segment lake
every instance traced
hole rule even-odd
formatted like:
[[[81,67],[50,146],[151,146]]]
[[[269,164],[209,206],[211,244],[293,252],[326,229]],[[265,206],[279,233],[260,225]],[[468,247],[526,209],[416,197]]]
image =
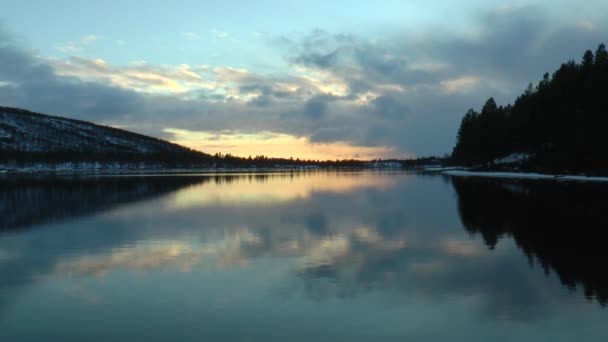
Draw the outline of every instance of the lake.
[[[65,176],[0,177],[0,341],[19,341],[335,341],[608,341],[608,280],[607,271],[608,186],[602,184],[463,178],[402,172],[358,172],[312,171],[308,172],[71,177]]]

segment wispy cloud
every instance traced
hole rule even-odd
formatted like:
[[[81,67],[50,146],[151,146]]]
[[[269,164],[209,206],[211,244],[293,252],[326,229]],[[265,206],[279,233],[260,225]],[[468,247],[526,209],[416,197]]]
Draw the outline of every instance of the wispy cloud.
[[[593,21],[589,20],[582,20],[577,23],[577,27],[587,31],[594,31],[596,28],[596,26]]]
[[[85,35],[80,40],[76,41],[72,41],[61,44],[55,47],[57,50],[67,54],[72,54],[79,53],[85,50],[89,46],[93,44],[98,41],[102,40],[103,38],[102,36],[94,35]]]
[[[49,60],[57,74],[63,76],[77,77],[84,80],[103,82],[108,82],[116,86],[140,92],[150,92],[181,93],[195,90],[200,88],[211,89],[218,87],[214,82],[206,82],[198,72],[202,71],[185,64],[174,66],[157,66],[149,65],[144,61],[140,61],[127,66],[118,66],[112,65],[101,59],[90,59],[72,56],[66,60]]]
[[[448,93],[465,92],[470,90],[480,82],[479,77],[473,76],[465,76],[457,78],[444,80],[439,82],[442,87],[444,92]]]
[[[215,28],[211,30],[211,33],[215,38],[220,39],[225,39],[231,36],[230,35],[228,32],[226,32]]]
[[[182,36],[185,38],[192,40],[199,40],[201,37],[198,33],[189,31],[187,32],[181,32],[181,36]]]

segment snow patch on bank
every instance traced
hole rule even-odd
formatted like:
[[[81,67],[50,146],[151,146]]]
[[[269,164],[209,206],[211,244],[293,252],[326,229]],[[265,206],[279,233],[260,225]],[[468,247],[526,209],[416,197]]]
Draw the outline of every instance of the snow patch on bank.
[[[448,167],[440,166],[423,166],[422,169],[423,171],[432,172],[441,172],[448,171],[461,170],[465,167],[459,166],[452,166]]]
[[[493,164],[499,165],[514,164],[519,164],[524,162],[530,159],[530,154],[526,153],[514,153],[505,157],[494,160]]]

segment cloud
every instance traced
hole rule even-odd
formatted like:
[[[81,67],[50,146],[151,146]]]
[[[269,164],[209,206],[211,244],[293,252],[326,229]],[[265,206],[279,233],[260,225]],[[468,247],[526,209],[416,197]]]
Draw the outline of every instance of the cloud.
[[[133,269],[143,271],[148,271],[162,267],[173,266],[178,266],[181,270],[186,271],[198,263],[203,253],[202,252],[193,250],[192,246],[181,242],[175,242],[157,246],[136,246],[127,250],[115,251],[105,254],[79,256],[78,258],[73,258],[65,260],[61,260],[57,262],[54,272],[62,275],[79,276],[91,276],[104,277],[110,272],[116,269]]]
[[[440,84],[446,93],[465,92],[469,90],[479,83],[480,79],[475,76],[464,76],[457,78],[453,79],[449,79],[440,81]]]
[[[225,39],[231,36],[230,35],[228,32],[226,32],[215,28],[211,30],[211,33],[215,38],[220,39]]]
[[[323,118],[327,114],[328,100],[332,97],[321,96],[317,96],[305,102],[303,112],[306,117],[312,120],[318,120]]]
[[[593,21],[584,19],[577,22],[577,26],[582,29],[585,30],[590,31],[594,31],[596,27],[596,26]]]
[[[181,32],[181,35],[186,38],[192,40],[198,40],[201,38],[199,34],[195,32],[187,31],[189,32]]]
[[[126,89],[142,92],[161,92],[178,93],[203,88],[209,89],[215,87],[214,83],[204,81],[201,75],[189,65],[185,64],[174,66],[152,66],[145,63],[137,63],[131,66],[119,67],[111,65],[101,59],[90,59],[79,57],[70,57],[66,59],[54,59],[48,61],[58,76],[76,77],[80,79],[94,82],[107,83]]]
[[[74,42],[74,41],[67,42],[56,46],[56,50],[57,50],[66,54],[73,54],[83,52],[86,48],[94,43],[103,39],[103,37],[95,35],[87,35],[82,37],[79,41]]]
[[[397,120],[402,118],[410,111],[406,104],[401,103],[398,97],[391,95],[383,95],[373,99],[370,103],[371,105],[370,112],[374,113],[377,116],[389,120]]]

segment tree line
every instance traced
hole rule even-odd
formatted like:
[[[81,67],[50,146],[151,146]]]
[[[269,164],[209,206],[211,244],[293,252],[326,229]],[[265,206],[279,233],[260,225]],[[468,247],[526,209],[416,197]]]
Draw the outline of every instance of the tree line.
[[[477,165],[492,166],[494,160],[515,153],[527,153],[531,158],[521,166],[533,170],[557,172],[575,172],[608,173],[608,154],[604,152],[608,146],[608,106],[605,99],[608,94],[608,53],[604,44],[600,44],[594,54],[591,50],[586,51],[580,64],[572,60],[562,64],[560,68],[551,75],[547,72],[536,85],[530,84],[522,95],[518,97],[512,105],[498,106],[493,98],[487,100],[480,112],[470,109],[463,117],[457,136],[457,141],[451,156],[452,162],[467,165]]]
[[[312,168],[367,168],[371,167],[408,166],[421,163],[427,160],[437,160],[437,158],[424,158],[408,160],[388,159],[363,160],[353,159],[320,160],[292,158],[275,158],[262,155],[243,157],[219,153],[212,155],[184,148],[184,151],[146,153],[130,152],[53,151],[49,152],[0,151],[0,170],[4,168],[20,168],[41,165],[45,167],[64,167],[69,164],[76,168],[82,168],[86,169],[94,167],[105,168],[156,168],[160,169],[171,168]]]

